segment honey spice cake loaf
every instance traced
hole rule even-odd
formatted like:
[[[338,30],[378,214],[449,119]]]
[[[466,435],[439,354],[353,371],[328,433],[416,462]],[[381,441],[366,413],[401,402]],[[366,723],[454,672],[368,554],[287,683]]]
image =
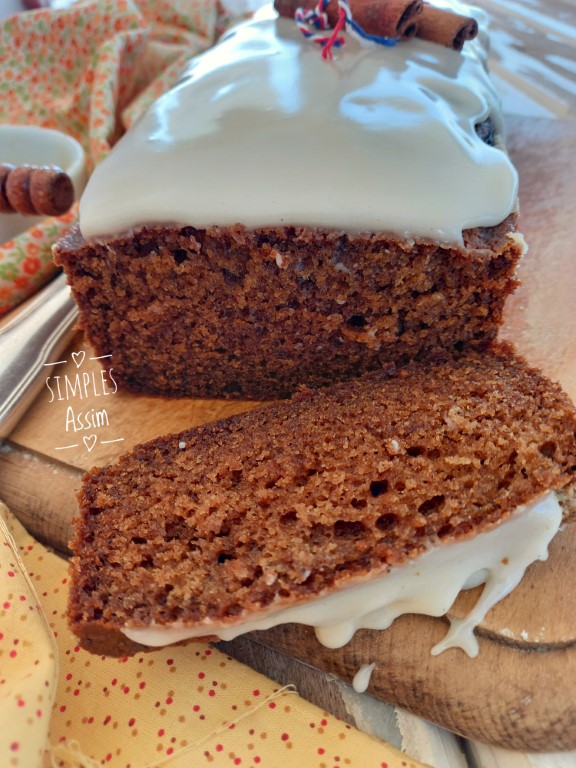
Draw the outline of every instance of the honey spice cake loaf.
[[[546,558],[546,547],[562,522],[575,514],[576,414],[562,390],[503,347],[451,360],[412,363],[400,370],[380,371],[318,391],[302,389],[291,399],[141,445],[109,467],[91,470],[84,479],[71,564],[69,619],[82,644],[97,653],[128,654],[142,647],[197,637],[230,638],[247,631],[292,621],[315,625],[319,639],[330,647],[345,644],[358,628],[384,629],[403,611],[443,615],[461,587],[487,580],[475,614],[447,638],[444,645],[461,645],[474,656],[473,628],[486,610],[516,585],[530,561]]]
[[[495,339],[506,298],[515,287],[514,272],[525,245],[516,229],[517,175],[504,149],[499,102],[486,72],[483,34],[459,51],[416,38],[391,47],[364,47],[351,37],[325,62],[317,46],[305,40],[294,22],[265,8],[256,18],[228,32],[214,48],[193,60],[179,84],[157,102],[126,135],[94,173],[81,200],[79,228],[56,246],[55,258],[64,268],[80,311],[80,322],[98,355],[112,355],[119,383],[129,390],[166,395],[266,399],[289,396],[299,384],[321,386],[393,363],[422,358],[439,349],[482,349]]]

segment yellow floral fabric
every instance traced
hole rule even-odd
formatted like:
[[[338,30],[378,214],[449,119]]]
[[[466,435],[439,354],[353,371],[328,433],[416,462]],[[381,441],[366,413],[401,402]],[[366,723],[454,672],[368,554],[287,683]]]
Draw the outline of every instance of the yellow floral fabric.
[[[46,9],[16,14],[0,23],[0,124],[34,125],[59,130],[77,139],[85,149],[89,171],[101,160],[126,129],[161,93],[174,84],[186,60],[209,47],[232,20],[216,0],[79,0],[69,6],[55,10]],[[0,317],[33,293],[55,274],[50,247],[70,226],[74,213],[51,219],[0,246]]]
[[[300,698],[290,687],[284,689],[205,643],[172,646],[120,659],[95,656],[81,649],[66,623],[67,562],[32,538],[4,505],[0,503],[0,765],[7,768],[95,768],[101,766],[116,768],[199,767],[222,768],[422,768],[420,764],[385,743],[360,732]]]

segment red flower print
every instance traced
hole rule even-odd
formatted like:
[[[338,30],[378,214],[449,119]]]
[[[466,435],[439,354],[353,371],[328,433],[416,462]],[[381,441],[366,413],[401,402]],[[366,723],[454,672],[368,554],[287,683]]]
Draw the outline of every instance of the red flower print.
[[[27,256],[23,263],[23,270],[26,274],[30,275],[34,275],[39,271],[41,267],[41,263],[40,259],[35,256]]]

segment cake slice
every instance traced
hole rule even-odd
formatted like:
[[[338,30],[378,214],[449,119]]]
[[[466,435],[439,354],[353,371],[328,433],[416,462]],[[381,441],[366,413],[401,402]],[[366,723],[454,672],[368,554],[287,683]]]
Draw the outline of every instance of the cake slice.
[[[269,399],[288,396],[301,384],[321,386],[390,364],[425,357],[438,349],[481,349],[495,339],[524,243],[517,229],[517,174],[505,150],[499,100],[485,71],[485,18],[475,10],[483,32],[460,51],[415,38],[391,47],[362,45],[351,37],[325,62],[317,45],[305,40],[293,19],[280,18],[269,8],[229,33],[211,50],[193,60],[177,86],[159,100],[125,136],[92,175],[80,204],[79,228],[57,245],[54,258],[66,271],[86,335],[98,355],[113,355],[117,380],[125,389],[161,395]]]
[[[451,360],[414,363],[400,370],[381,371],[319,391],[303,389],[290,400],[149,442],[104,469],[93,469],[84,479],[72,559],[69,619],[83,646],[98,653],[128,655],[144,645],[166,644],[188,638],[230,638],[247,631],[295,621],[315,626],[319,640],[330,647],[345,644],[358,628],[384,629],[401,613],[444,614],[461,588],[487,582],[473,614],[452,629],[437,651],[455,644],[475,655],[473,629],[487,610],[516,585],[530,561],[546,558],[547,546],[562,522],[575,515],[574,482],[576,467],[576,416],[572,404],[561,390],[504,347]]]

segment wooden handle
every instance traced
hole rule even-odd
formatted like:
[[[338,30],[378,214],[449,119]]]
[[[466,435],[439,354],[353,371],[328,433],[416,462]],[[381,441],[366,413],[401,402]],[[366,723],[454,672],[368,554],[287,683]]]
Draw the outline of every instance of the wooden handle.
[[[1,499],[18,518],[32,535],[54,547],[61,552],[67,553],[72,533],[72,520],[77,511],[76,494],[81,485],[82,471],[61,462],[48,460],[41,455],[21,450],[18,446],[3,442],[0,446],[0,479]]]
[[[28,215],[60,216],[67,212],[74,202],[74,188],[70,178],[61,168],[54,166],[39,166],[25,165],[17,167],[7,163],[0,164],[0,213],[17,213]]]

